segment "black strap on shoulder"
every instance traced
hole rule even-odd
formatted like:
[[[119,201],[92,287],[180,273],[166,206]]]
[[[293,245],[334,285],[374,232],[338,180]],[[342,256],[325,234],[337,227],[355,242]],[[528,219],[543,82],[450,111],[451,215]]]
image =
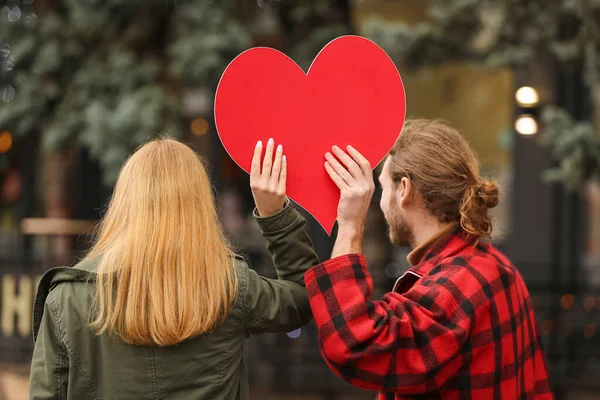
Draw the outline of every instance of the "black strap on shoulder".
[[[85,282],[94,281],[96,274],[93,272],[71,267],[59,267],[47,271],[41,279],[36,294],[33,312],[33,335],[34,343],[37,337],[43,314],[45,302],[47,297],[53,288],[59,284],[65,282]]]

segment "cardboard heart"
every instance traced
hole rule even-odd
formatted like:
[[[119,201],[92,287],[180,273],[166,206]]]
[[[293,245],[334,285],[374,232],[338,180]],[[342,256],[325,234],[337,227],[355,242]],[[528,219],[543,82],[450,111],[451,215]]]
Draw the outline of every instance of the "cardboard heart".
[[[222,75],[215,97],[215,121],[219,136],[227,152],[240,167],[249,173],[254,146],[259,139],[266,143],[270,137],[283,146],[288,164],[287,195],[311,214],[330,235],[335,223],[340,192],[324,169],[325,154],[335,144],[343,149],[350,144],[365,156],[374,168],[385,157],[401,133],[406,111],[405,93],[401,78],[393,62],[381,48],[370,40],[356,36],[342,36],[328,43],[315,58],[307,74],[289,57],[275,49],[259,47],[250,49],[242,53],[231,62]]]

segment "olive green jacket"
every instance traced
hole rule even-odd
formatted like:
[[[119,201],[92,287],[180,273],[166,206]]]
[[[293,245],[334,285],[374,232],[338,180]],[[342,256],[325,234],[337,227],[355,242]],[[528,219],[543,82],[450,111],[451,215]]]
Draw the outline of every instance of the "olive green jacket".
[[[308,300],[304,287],[304,272],[319,262],[304,228],[305,220],[288,201],[283,211],[269,218],[256,218],[273,259],[279,279],[268,279],[260,276],[245,263],[241,257],[236,257],[236,271],[239,284],[239,294],[228,318],[210,334],[204,334],[175,346],[163,347],[150,347],[129,345],[106,335],[94,336],[89,327],[91,298],[93,289],[94,263],[82,263],[70,268],[55,268],[44,275],[38,289],[34,307],[34,334],[35,346],[31,368],[30,399],[65,399],[72,400],[95,399],[189,399],[228,400],[249,398],[248,385],[242,358],[244,341],[248,335],[266,332],[288,332],[307,324],[312,317]]]

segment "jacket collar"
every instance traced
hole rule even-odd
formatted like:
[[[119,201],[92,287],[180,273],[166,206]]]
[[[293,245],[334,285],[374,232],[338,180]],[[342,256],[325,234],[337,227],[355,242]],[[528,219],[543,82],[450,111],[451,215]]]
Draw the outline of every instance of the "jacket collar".
[[[444,229],[434,236],[423,245],[420,246],[409,254],[409,262],[415,258],[420,258],[417,264],[412,267],[401,276],[399,277],[394,286],[393,291],[397,291],[401,287],[406,287],[403,283],[404,280],[414,283],[429,272],[444,259],[452,256],[456,254],[466,247],[476,244],[475,238],[470,236],[458,225],[451,225],[451,228]],[[417,249],[422,255],[422,257],[418,257],[419,253],[413,254]]]
[[[35,343],[42,319],[46,299],[51,290],[59,284],[65,282],[87,282],[95,279],[95,274],[88,265],[84,264],[80,268],[76,267],[60,267],[51,269],[44,274],[38,286],[34,303],[33,316],[33,337]]]
[[[416,247],[407,255],[407,260],[412,267],[418,265],[433,245],[434,244],[441,239],[454,231],[457,227],[459,223],[451,223],[441,229],[435,234],[431,236],[428,240]]]

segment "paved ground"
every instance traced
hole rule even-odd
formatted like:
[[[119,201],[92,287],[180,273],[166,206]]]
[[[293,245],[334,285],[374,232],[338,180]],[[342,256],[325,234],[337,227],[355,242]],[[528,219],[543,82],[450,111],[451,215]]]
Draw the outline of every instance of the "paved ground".
[[[0,400],[28,400],[28,369],[22,366],[6,365],[0,365]],[[265,400],[325,400],[323,397],[319,396],[281,394],[263,391],[255,389],[251,391],[251,395],[252,399]],[[570,393],[566,396],[566,400],[600,400],[600,393],[584,392],[579,391]],[[370,400],[375,397],[369,393],[364,395],[348,397],[339,397],[334,400]]]
[[[10,365],[0,365],[0,400],[28,400],[28,376],[29,372],[27,367]],[[258,390],[252,390],[252,399],[265,400],[324,400],[323,397],[316,396],[280,394]],[[372,400],[374,396],[370,395],[365,396],[355,397],[340,397],[335,400]]]
[[[28,375],[29,373],[28,368],[22,366],[6,365],[2,365],[0,368],[0,400],[28,400]]]

